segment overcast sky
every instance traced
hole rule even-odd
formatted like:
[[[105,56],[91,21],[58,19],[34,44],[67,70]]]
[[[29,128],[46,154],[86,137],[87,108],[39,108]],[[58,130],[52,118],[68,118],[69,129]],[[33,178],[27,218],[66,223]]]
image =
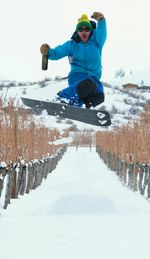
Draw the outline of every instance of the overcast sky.
[[[89,16],[95,11],[103,12],[107,20],[108,34],[108,38],[103,50],[103,74],[102,79],[109,81],[114,75],[116,69],[123,67],[128,75],[131,70],[144,70],[150,67],[150,35],[149,31],[150,19],[150,0],[144,0],[76,0],[27,0],[0,0],[0,78],[5,79],[28,80],[35,80],[49,76],[53,77],[56,75],[66,76],[70,69],[67,58],[62,59],[59,61],[49,61],[49,69],[45,72],[41,71],[41,56],[39,50],[41,44],[47,42],[52,48],[69,40],[76,26],[77,20],[82,13],[87,13]]]

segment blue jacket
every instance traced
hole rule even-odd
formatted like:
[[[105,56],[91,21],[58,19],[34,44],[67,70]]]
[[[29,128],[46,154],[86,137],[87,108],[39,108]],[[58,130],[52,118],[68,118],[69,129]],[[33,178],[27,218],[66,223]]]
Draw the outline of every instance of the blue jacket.
[[[77,99],[76,96],[77,96],[76,87],[80,81],[89,78],[95,81],[97,88],[97,92],[103,92],[103,84],[99,81],[101,77],[102,71],[101,59],[102,53],[102,49],[106,39],[107,34],[106,23],[105,18],[99,21],[98,21],[96,29],[93,30],[91,35],[87,43],[85,43],[82,41],[69,40],[62,45],[58,45],[56,48],[50,49],[49,48],[48,57],[51,60],[58,60],[64,57],[68,56],[71,68],[68,79],[69,87],[62,90],[59,94],[60,97],[65,98],[70,100],[72,98]],[[80,102],[79,98],[75,101]]]
[[[82,42],[75,42],[74,40],[70,40],[66,42],[62,45],[60,45],[53,49],[49,49],[48,56],[49,60],[57,60],[62,58],[68,56],[70,61],[71,69],[70,73],[77,72],[87,73],[90,76],[95,77],[99,80],[101,77],[101,73],[102,68],[101,61],[102,49],[105,42],[107,33],[106,28],[106,21],[107,20],[103,19],[99,21],[98,20],[97,26],[95,30],[94,29],[92,35],[90,38],[87,43]]]

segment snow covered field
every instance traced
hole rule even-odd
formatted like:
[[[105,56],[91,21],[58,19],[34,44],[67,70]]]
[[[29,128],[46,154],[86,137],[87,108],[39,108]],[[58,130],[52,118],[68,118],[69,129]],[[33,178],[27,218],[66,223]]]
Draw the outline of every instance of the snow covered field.
[[[149,103],[149,91],[132,90],[128,91],[122,91],[122,84],[119,80],[114,82],[110,87],[105,87],[105,102],[95,108],[96,109],[100,109],[102,108],[110,113],[112,117],[112,124],[109,128],[110,130],[115,127],[124,124],[128,123],[128,120],[134,120],[138,119],[138,114],[143,111],[143,106]],[[49,101],[49,100],[53,101],[56,99],[57,93],[65,87],[67,87],[67,80],[55,81],[51,80],[46,82],[44,87],[41,87],[38,83],[33,85],[28,85],[11,87],[9,88],[5,87],[0,91],[0,95],[3,96],[6,101],[9,100],[9,97],[15,98],[15,102],[23,105],[22,101],[21,101],[20,97],[24,97],[33,99],[44,100]],[[52,116],[47,116],[47,112],[43,112],[41,116],[35,116],[35,122],[40,121],[45,125],[50,128],[54,128],[55,127],[61,129],[70,127],[66,124],[64,118],[59,124],[56,118]],[[102,129],[99,127],[93,126],[75,121],[72,122],[80,129],[89,129],[93,128],[96,131]],[[27,108],[26,106],[23,107]]]
[[[114,172],[110,171],[100,159],[94,148],[80,148],[76,151],[75,147],[69,147],[67,151],[55,170],[41,186],[35,191],[16,200],[12,201],[7,210],[2,210],[0,218],[0,259],[85,259],[141,259],[149,258],[150,206],[143,196],[132,192],[124,186],[122,184]]]

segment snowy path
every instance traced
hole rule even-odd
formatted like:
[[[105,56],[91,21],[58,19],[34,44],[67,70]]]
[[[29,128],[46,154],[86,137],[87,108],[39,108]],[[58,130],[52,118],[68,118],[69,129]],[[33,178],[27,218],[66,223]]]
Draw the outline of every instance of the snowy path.
[[[101,259],[138,259],[149,258],[150,208],[150,204],[140,195],[132,192],[122,185],[115,174],[107,169],[103,162],[101,161],[93,148],[91,152],[89,148],[81,148],[76,152],[76,148],[68,148],[68,150],[54,172],[50,174],[48,178],[37,190],[14,201],[9,205],[7,210],[1,212],[0,223],[0,259]]]

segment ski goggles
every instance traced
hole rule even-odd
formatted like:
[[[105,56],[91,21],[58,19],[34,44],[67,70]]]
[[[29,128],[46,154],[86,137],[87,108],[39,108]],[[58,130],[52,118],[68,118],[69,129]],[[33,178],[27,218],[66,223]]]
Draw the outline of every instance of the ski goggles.
[[[90,28],[85,26],[86,27],[80,27],[78,30],[78,32],[84,32],[82,31],[89,32],[90,30]]]

